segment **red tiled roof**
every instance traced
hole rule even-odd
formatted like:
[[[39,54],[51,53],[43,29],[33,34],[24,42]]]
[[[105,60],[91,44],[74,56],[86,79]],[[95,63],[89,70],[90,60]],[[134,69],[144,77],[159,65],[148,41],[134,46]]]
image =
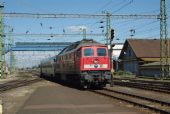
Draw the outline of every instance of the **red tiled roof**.
[[[160,57],[160,40],[158,39],[128,39],[124,45],[128,45],[126,44],[128,43],[134,52],[137,57],[140,58],[146,58],[144,57],[149,58],[153,58]],[[170,40],[169,39],[169,44],[170,44]],[[170,45],[169,46],[169,51],[170,49]]]

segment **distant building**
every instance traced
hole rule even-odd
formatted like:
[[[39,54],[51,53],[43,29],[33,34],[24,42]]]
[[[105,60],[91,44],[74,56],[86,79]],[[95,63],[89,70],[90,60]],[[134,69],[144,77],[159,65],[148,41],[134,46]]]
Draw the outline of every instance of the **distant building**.
[[[160,40],[158,39],[129,39],[125,41],[124,45],[119,57],[120,62],[119,66],[120,70],[129,71],[135,74],[136,75],[153,76],[160,76]],[[170,47],[169,45],[169,49],[170,51]],[[170,41],[169,42],[170,44]]]

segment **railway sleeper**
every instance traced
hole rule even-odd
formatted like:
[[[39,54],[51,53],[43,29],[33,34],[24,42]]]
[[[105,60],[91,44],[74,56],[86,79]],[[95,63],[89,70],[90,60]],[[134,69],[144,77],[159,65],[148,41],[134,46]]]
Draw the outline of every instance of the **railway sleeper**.
[[[147,100],[139,99],[135,97],[125,95],[117,93],[111,92],[112,91],[100,90],[95,90],[95,91],[93,90],[92,92],[105,96],[116,99],[120,100],[133,104],[135,106],[139,106],[145,108],[149,108],[147,109],[153,110],[157,112],[160,112],[162,114],[170,114],[170,110],[169,106],[162,106],[161,104],[153,102]]]

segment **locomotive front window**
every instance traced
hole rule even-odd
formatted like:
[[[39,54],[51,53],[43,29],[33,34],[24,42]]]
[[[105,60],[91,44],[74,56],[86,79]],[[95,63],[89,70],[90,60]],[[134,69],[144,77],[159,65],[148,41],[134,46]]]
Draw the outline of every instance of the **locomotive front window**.
[[[94,54],[94,49],[92,48],[87,48],[85,49],[84,50],[84,56],[93,56]]]
[[[106,49],[104,48],[97,48],[97,55],[100,56],[106,56]]]

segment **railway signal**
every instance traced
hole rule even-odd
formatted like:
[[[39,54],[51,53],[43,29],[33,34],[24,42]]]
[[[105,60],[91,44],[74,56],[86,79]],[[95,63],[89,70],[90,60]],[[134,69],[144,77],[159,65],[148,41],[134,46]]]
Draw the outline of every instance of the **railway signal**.
[[[111,81],[110,86],[113,87],[113,71],[114,73],[113,64],[113,59],[112,54],[114,45],[112,45],[112,42],[115,36],[115,30],[111,28],[110,31],[110,45],[109,43],[110,47],[110,63],[111,77]]]
[[[110,34],[111,34],[110,39],[112,41],[115,35],[115,30],[113,29],[111,29]]]

